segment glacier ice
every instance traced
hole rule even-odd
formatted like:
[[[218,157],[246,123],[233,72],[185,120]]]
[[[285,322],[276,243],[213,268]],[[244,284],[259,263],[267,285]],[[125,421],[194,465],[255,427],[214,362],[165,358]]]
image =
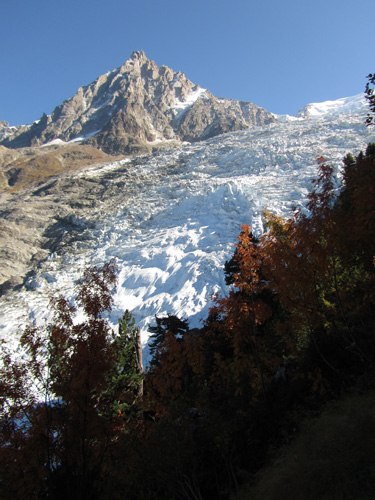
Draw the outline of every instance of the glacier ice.
[[[367,111],[365,100],[347,99],[339,103],[314,106],[323,111],[314,117],[276,123],[257,128],[226,134],[207,141],[159,152],[152,155],[89,169],[82,176],[121,178],[126,163],[128,189],[95,221],[94,236],[81,251],[52,255],[33,276],[33,285],[1,300],[0,336],[17,342],[17,329],[27,322],[42,324],[49,320],[48,295],[60,292],[73,301],[73,284],[86,265],[99,265],[111,259],[115,260],[119,268],[118,285],[114,293],[114,305],[110,318],[114,326],[125,308],[131,310],[141,328],[147,363],[147,329],[156,314],[172,313],[189,320],[191,326],[199,326],[207,314],[213,293],[226,293],[223,264],[231,255],[242,224],[249,223],[255,232],[262,232],[262,211],[266,208],[282,216],[288,216],[293,206],[303,206],[317,170],[317,157],[323,155],[334,167],[339,178],[343,157],[350,152],[356,154],[375,138],[364,124]]]

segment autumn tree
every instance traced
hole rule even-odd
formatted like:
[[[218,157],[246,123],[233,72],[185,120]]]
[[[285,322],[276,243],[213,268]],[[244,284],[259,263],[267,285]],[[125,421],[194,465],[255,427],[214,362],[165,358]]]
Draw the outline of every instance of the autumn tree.
[[[289,344],[295,356],[298,351],[314,360],[314,351],[321,363],[315,364],[316,370],[323,370],[328,378],[335,379],[337,383],[356,367],[371,361],[358,328],[358,322],[366,321],[366,315],[359,314],[360,307],[353,309],[355,303],[364,299],[364,282],[368,287],[372,278],[368,259],[365,273],[366,253],[369,258],[373,249],[373,226],[370,213],[373,213],[373,175],[369,166],[371,161],[367,154],[356,160],[351,156],[347,156],[345,161],[344,186],[341,196],[337,198],[333,168],[320,158],[318,175],[308,199],[307,211],[299,210],[287,221],[267,214],[268,233],[263,237],[265,255],[265,267],[268,278],[286,312],[284,320],[279,323],[280,330],[289,340]],[[371,250],[362,251],[370,246]]]
[[[371,142],[366,149],[365,153],[361,153],[355,158],[351,155],[347,155],[344,161],[343,189],[338,200],[338,205],[350,228],[342,238],[343,249],[346,243],[347,252],[357,259],[366,264],[366,269],[369,270],[373,269],[373,258],[375,255],[375,212],[375,144]]]
[[[139,380],[134,376],[138,368],[131,358],[134,354],[133,341],[135,327],[129,313],[125,313],[118,336],[114,335],[103,314],[111,310],[112,302],[111,291],[116,282],[116,267],[112,262],[100,267],[89,267],[76,287],[76,302],[87,316],[83,321],[76,321],[77,308],[61,296],[52,300],[54,315],[52,323],[45,328],[29,327],[22,333],[20,340],[21,351],[13,354],[5,345],[2,357],[0,394],[1,452],[1,487],[2,498],[64,498],[91,499],[101,497],[104,480],[104,470],[108,470],[115,445],[125,421],[117,410],[124,401],[131,405],[130,392],[135,399],[139,392]],[[129,336],[133,344],[128,353]]]
[[[202,338],[198,329],[189,329],[188,322],[173,315],[169,315],[162,317],[156,317],[156,326],[149,326],[149,331],[153,333],[151,337],[151,351],[153,355],[145,381],[147,389],[158,409],[162,414],[184,411],[191,405],[196,393],[199,375],[202,370],[203,354]]]
[[[231,288],[223,298],[217,298],[203,327],[195,332],[188,330],[176,334],[159,324],[160,337],[155,347],[155,363],[146,378],[147,386],[155,399],[159,424],[169,424],[154,443],[155,449],[165,449],[166,436],[179,436],[175,426],[185,408],[194,407],[206,415],[209,423],[204,444],[182,439],[184,451],[198,450],[205,458],[205,480],[216,485],[217,491],[229,484],[235,488],[242,469],[261,460],[264,444],[273,435],[277,441],[278,428],[287,409],[299,405],[317,404],[371,369],[374,363],[375,342],[374,313],[374,198],[373,193],[374,147],[370,145],[364,154],[345,158],[344,180],[341,192],[333,168],[322,158],[318,158],[318,172],[304,209],[296,210],[287,220],[265,212],[267,232],[258,238],[254,237],[249,226],[243,226],[233,255],[225,267],[226,281]],[[190,484],[195,483],[194,495],[199,496],[203,490],[203,474],[192,473],[195,454],[186,453],[183,467],[173,469]],[[218,471],[223,482],[217,481]]]
[[[215,306],[211,308],[205,335],[212,353],[212,371],[210,376],[214,386],[220,387],[223,393],[227,394],[231,393],[231,398],[242,400],[246,405],[266,389],[266,380],[281,360],[272,352],[271,344],[266,333],[268,322],[272,316],[275,306],[273,293],[263,275],[263,260],[262,249],[252,234],[249,226],[245,225],[240,233],[233,258],[226,264],[227,283],[232,283],[232,288],[226,297],[217,300]]]

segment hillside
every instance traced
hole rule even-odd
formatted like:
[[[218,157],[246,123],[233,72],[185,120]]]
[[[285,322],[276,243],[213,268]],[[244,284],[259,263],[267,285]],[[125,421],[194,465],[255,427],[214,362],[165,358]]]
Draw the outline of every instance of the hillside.
[[[252,486],[243,487],[241,493],[233,496],[233,500],[285,500],[289,499],[320,500],[370,500],[373,496],[375,481],[375,467],[372,451],[374,447],[375,423],[374,391],[370,390],[342,397],[330,402],[320,415],[294,423],[300,428],[294,428],[292,434],[285,439],[290,440],[289,445],[277,450],[270,464],[259,471],[251,480]]]

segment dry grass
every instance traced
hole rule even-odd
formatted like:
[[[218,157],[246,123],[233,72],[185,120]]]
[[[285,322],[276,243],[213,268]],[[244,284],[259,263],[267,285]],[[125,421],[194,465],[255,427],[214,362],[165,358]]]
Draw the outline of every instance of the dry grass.
[[[27,148],[22,148],[15,150],[10,150],[0,146],[0,192],[16,192],[23,187],[35,183],[44,182],[49,178],[60,174],[80,169],[89,166],[104,164],[123,158],[123,156],[115,157],[107,154],[91,146],[78,144],[76,145],[70,145],[43,147]]]
[[[280,454],[273,464],[260,471],[254,485],[243,490],[234,500],[375,500],[375,390],[363,395],[354,395],[341,401],[330,403],[319,417],[305,422],[295,442]]]

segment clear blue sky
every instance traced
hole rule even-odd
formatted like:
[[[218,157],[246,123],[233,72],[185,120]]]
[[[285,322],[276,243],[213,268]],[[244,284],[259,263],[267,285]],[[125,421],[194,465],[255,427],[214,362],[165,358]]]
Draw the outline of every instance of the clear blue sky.
[[[189,79],[207,89],[217,96],[251,101],[273,112],[293,114],[306,104],[350,96],[363,92],[367,74],[375,71],[375,0],[130,0],[3,0],[0,12],[0,69],[0,120],[9,121],[11,125],[30,123],[40,117],[44,111],[49,115],[58,104],[74,95],[79,87],[91,83],[97,76],[122,65],[134,50],[142,50],[159,65],[165,65],[184,72]]]

